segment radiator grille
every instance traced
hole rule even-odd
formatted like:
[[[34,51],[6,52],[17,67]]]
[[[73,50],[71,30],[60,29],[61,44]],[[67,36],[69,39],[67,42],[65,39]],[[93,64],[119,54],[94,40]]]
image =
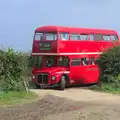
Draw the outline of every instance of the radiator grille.
[[[38,74],[37,77],[37,83],[42,84],[48,84],[48,80],[49,78],[48,74],[47,74],[41,73],[43,74]]]

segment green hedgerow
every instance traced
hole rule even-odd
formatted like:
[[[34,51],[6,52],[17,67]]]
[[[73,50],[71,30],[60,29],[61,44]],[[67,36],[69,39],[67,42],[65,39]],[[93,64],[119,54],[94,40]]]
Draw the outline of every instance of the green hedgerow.
[[[97,61],[98,66],[99,66],[101,72],[100,75],[100,79],[102,83],[109,84],[113,85],[113,87],[118,87],[119,89],[120,85],[120,44],[119,46],[115,46],[107,51],[100,55],[99,59]]]
[[[26,71],[27,71],[28,65],[27,55],[26,57],[23,53],[17,52],[14,50],[9,48],[9,49],[5,51],[6,50],[0,50],[0,90],[3,91],[18,91],[25,90],[24,80],[23,77]]]

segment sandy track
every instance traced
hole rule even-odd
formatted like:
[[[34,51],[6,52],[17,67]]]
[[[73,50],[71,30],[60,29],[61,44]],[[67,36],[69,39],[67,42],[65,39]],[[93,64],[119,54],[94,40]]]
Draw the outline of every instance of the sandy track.
[[[75,88],[69,88],[71,89],[67,89],[64,91],[55,90],[41,89],[39,90],[35,89],[31,89],[32,92],[34,92],[41,97],[44,97],[46,95],[53,95],[59,97],[60,97],[71,100],[75,101],[88,102],[92,102],[96,103],[94,102],[98,103],[107,104],[113,103],[116,104],[120,103],[120,96],[118,95],[111,94],[98,92],[92,91],[87,89],[83,90],[85,89]]]
[[[60,98],[58,97],[65,99],[65,101],[69,101],[70,100],[76,103],[77,105],[78,106],[74,106],[74,110],[70,111],[65,111],[67,112],[51,115],[46,116],[44,120],[56,120],[57,117],[57,120],[67,120],[65,119],[74,120],[113,120],[115,119],[120,120],[120,96],[118,95],[116,95],[105,93],[91,91],[87,89],[86,90],[77,88],[77,89],[72,88],[70,89],[66,89],[65,91],[49,90],[31,90],[40,96],[41,99],[42,97],[48,99],[49,102],[53,102],[54,104],[54,100],[51,98],[46,98],[46,95],[52,95],[57,97],[58,100]],[[64,107],[63,108],[64,110]]]
[[[46,120],[92,120],[112,120],[117,119],[115,120],[120,120],[120,96],[116,95],[109,94],[96,92],[91,91],[86,89],[86,90],[81,89],[77,88],[71,88],[69,89],[64,90],[66,91],[50,90],[42,90],[31,89],[31,90],[39,95],[39,100],[36,102],[31,103],[22,105],[19,105],[11,107],[5,108],[1,107],[0,110],[0,120]]]

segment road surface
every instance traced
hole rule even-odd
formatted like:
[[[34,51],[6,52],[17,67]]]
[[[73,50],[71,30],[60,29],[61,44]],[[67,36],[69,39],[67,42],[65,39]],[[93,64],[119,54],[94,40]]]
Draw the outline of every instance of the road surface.
[[[112,120],[117,119],[115,120],[120,120],[120,96],[118,95],[107,94],[107,93],[94,92],[87,89],[73,88],[69,88],[71,89],[66,89],[65,91],[53,90],[41,90],[31,89],[31,91],[32,91],[39,95],[39,101],[32,103],[22,105],[18,105],[13,107],[5,108],[1,107],[0,110],[0,120],[16,120],[14,119],[21,120],[68,120]]]

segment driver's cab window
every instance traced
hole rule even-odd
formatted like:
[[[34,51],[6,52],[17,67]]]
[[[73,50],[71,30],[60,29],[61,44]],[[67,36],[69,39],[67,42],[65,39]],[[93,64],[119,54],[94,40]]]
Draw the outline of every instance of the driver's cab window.
[[[41,67],[42,63],[42,56],[35,55],[37,56],[32,56],[32,58],[31,63],[33,67]]]
[[[58,58],[58,66],[68,66],[69,65],[69,61],[68,57],[67,57],[62,56]]]
[[[52,67],[54,64],[54,57],[50,57],[46,56],[44,58],[44,66],[48,67]]]

